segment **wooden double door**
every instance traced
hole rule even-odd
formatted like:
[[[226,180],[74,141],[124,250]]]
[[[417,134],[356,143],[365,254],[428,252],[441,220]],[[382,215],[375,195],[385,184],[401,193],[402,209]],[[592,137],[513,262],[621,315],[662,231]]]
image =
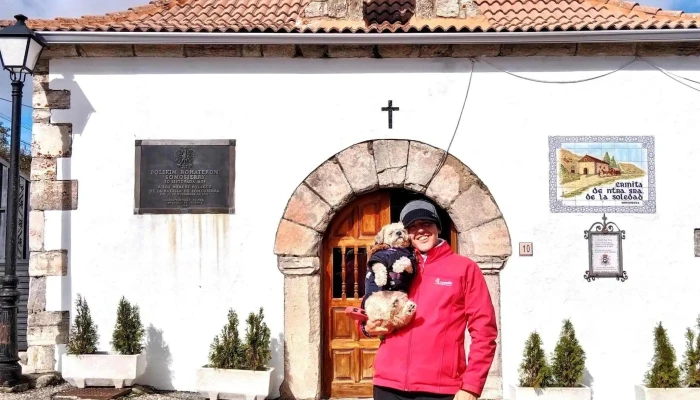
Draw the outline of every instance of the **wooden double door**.
[[[412,198],[421,198],[419,195],[395,191],[380,191],[361,196],[341,210],[331,222],[324,238],[322,255],[323,267],[322,285],[323,309],[323,377],[322,394],[324,398],[352,397],[372,397],[373,360],[379,345],[379,340],[367,338],[359,334],[352,319],[347,316],[344,311],[347,306],[360,306],[364,292],[364,283],[368,251],[374,243],[375,237],[384,224],[398,221],[398,214],[405,203]],[[455,249],[456,241],[456,230],[444,212],[441,219],[444,227],[451,227],[445,234],[441,234]]]

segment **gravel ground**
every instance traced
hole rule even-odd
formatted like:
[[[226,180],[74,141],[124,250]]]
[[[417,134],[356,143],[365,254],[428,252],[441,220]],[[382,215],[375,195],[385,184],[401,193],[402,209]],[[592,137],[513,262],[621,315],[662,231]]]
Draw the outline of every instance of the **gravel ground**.
[[[46,388],[30,390],[25,392],[19,393],[12,393],[8,394],[4,393],[0,393],[0,400],[43,400],[47,400],[51,399],[53,394],[68,388],[68,384],[63,384],[63,385],[47,387]]]
[[[20,393],[16,393],[6,394],[0,393],[0,400],[49,400],[53,399],[55,394],[69,388],[70,386],[64,383],[65,384],[39,389],[35,389]],[[152,400],[202,400],[205,398],[197,393],[177,392],[160,392],[156,393],[133,393],[129,396],[122,398],[125,399]]]
[[[131,397],[139,400],[171,400],[175,399],[180,400],[201,400],[206,399],[198,393],[178,392],[164,392],[166,393],[152,394],[147,394],[139,396]]]

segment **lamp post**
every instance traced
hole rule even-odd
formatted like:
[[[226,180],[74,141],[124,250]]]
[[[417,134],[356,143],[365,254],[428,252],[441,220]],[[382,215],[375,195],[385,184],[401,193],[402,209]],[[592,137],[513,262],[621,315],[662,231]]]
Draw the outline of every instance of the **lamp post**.
[[[8,171],[8,183],[5,255],[5,273],[0,284],[0,386],[13,386],[19,383],[21,376],[21,367],[19,363],[17,337],[17,305],[20,295],[17,289],[18,280],[16,275],[18,207],[19,163],[22,92],[26,75],[33,75],[35,66],[46,42],[25,25],[26,17],[20,14],[15,16],[16,24],[0,29],[0,63],[10,74],[12,89],[12,112],[10,152],[10,167]]]

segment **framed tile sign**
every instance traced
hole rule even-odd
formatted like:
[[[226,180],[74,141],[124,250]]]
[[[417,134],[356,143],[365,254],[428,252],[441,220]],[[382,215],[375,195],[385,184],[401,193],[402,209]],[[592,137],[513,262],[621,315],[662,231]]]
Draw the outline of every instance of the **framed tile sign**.
[[[550,210],[555,213],[656,213],[654,147],[654,136],[549,136],[549,147],[550,175],[549,177]]]
[[[589,229],[584,231],[584,238],[588,240],[589,260],[589,269],[585,272],[584,277],[589,282],[598,278],[616,278],[616,280],[623,282],[628,279],[627,273],[623,269],[623,263],[622,240],[625,239],[625,231],[619,229],[615,223],[607,221],[607,218],[604,213],[602,218],[603,222],[595,222]]]

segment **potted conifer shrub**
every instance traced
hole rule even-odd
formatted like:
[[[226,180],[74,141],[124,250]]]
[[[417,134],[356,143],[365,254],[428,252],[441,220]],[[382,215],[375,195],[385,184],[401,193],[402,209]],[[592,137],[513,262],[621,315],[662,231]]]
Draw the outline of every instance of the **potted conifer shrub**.
[[[230,309],[228,313],[228,321],[223,328],[221,334],[215,337],[210,347],[209,363],[203,367],[197,370],[196,386],[198,391],[212,400],[223,399],[231,399],[243,396],[247,399],[256,399],[261,400],[266,398],[270,395],[271,375],[274,369],[265,365],[271,359],[270,342],[270,331],[265,322],[263,310],[261,307],[258,314],[250,313],[248,317],[245,341],[241,342],[238,330],[238,316],[234,310]]]
[[[519,367],[519,385],[511,385],[511,398],[519,400],[531,398],[539,393],[542,393],[544,388],[548,387],[552,383],[551,369],[547,361],[542,345],[542,341],[540,335],[536,332],[532,332],[526,341],[523,353],[523,359]]]
[[[650,367],[645,375],[644,384],[635,386],[636,400],[695,400],[700,398],[700,387],[689,387],[687,383],[698,384],[695,380],[695,372],[698,365],[697,360],[698,352],[697,345],[693,343],[694,335],[690,329],[685,337],[689,339],[690,347],[686,353],[686,362],[684,366],[688,368],[685,377],[686,382],[681,381],[681,369],[676,364],[676,358],[675,351],[669,340],[666,330],[659,321],[654,331],[654,352]]]
[[[521,368],[520,386],[512,388],[512,399],[523,400],[537,399],[542,400],[589,400],[593,397],[591,389],[582,383],[585,366],[586,356],[576,337],[574,327],[570,320],[564,320],[559,339],[557,343],[550,364],[546,362],[545,354],[541,347],[540,335],[532,334],[526,345],[523,362]]]
[[[67,354],[63,355],[63,365],[62,372],[64,379],[81,388],[87,386],[112,386],[119,388],[132,385],[145,371],[145,357],[142,344],[144,330],[140,320],[140,314],[138,306],[132,305],[123,297],[119,301],[116,324],[113,332],[111,344],[113,352],[96,351],[96,346],[98,339],[97,326],[93,323],[87,302],[78,294],[75,321],[71,331],[67,348]]]
[[[683,375],[683,381],[686,387],[691,388],[700,388],[700,317],[699,315],[696,321],[696,326],[699,332],[695,333],[691,328],[687,328],[686,335],[686,350],[681,368]]]

